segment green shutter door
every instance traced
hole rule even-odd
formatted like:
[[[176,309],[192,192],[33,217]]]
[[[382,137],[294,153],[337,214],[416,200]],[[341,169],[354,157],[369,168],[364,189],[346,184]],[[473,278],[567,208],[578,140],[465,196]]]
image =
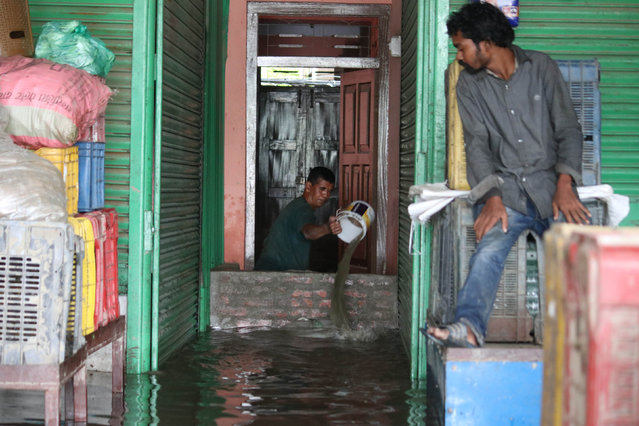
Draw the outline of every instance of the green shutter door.
[[[201,278],[201,200],[204,117],[203,109],[206,8],[205,0],[165,0],[158,7],[158,71],[158,88],[156,106],[155,165],[154,225],[155,229],[153,288],[152,368],[156,370],[157,366],[196,334],[198,327],[198,297]]]
[[[67,1],[63,3],[39,0],[29,0],[29,7],[35,43],[42,27],[48,21],[60,21],[77,20],[86,25],[91,35],[102,40],[116,56],[114,64],[106,79],[106,84],[116,92],[108,104],[106,112],[105,183],[105,207],[116,207],[119,217],[118,263],[119,267],[119,293],[126,293],[128,284],[129,209],[130,157],[131,133],[131,82],[133,22],[133,0],[105,3],[98,1]]]
[[[417,0],[403,0],[402,5],[402,49],[401,82],[400,135],[400,199],[398,270],[398,304],[400,333],[407,352],[413,356],[411,349],[413,298],[412,292],[413,278],[413,258],[409,252],[409,241],[411,230],[411,222],[407,209],[409,203],[408,190],[415,181],[415,144],[416,108],[417,50],[418,22]]]
[[[596,59],[600,62],[601,120],[601,183],[612,185],[616,193],[627,195],[631,197],[631,212],[621,225],[639,226],[639,125],[639,44],[639,4],[636,0],[588,1],[545,0],[532,2],[520,2],[520,18],[516,33],[515,43],[524,48],[544,51],[554,59]],[[450,10],[456,10],[467,1],[453,1]]]
[[[408,204],[413,201],[408,195],[409,186],[429,182],[440,182],[444,180],[445,160],[445,146],[439,142],[445,139],[445,116],[444,73],[446,66],[446,53],[447,39],[444,22],[448,14],[448,3],[422,0],[403,0],[402,5],[402,65],[400,149],[400,222],[399,245],[399,296],[400,334],[411,360],[411,378],[422,379],[426,377],[426,351],[425,338],[417,331],[425,322],[430,282],[431,240],[430,226],[416,226],[413,233],[407,210]],[[412,247],[408,246],[412,238]]]

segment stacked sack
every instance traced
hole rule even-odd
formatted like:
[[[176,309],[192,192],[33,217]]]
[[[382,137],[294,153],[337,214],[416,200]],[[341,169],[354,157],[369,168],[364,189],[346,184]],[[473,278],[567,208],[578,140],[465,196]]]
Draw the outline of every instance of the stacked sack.
[[[67,222],[67,205],[65,191],[65,185],[62,176],[56,167],[30,150],[21,147],[14,144],[10,135],[6,133],[9,122],[9,114],[4,106],[0,105],[0,219],[19,221],[31,220],[38,221]]]
[[[91,36],[84,25],[77,21],[44,24],[35,49],[35,58],[22,56],[0,57],[0,105],[7,115],[6,132],[13,142],[13,147],[24,155],[28,154],[32,165],[38,160],[39,168],[55,172],[53,176],[34,181],[42,172],[34,173],[26,180],[13,174],[14,185],[5,185],[0,173],[0,198],[5,201],[4,191],[21,192],[24,197],[22,203],[12,203],[21,213],[20,220],[53,220],[69,223],[83,244],[84,257],[77,271],[82,280],[82,308],[81,321],[82,335],[87,335],[119,316],[117,261],[118,224],[115,209],[104,207],[105,110],[113,92],[105,83],[105,78],[113,63],[115,57],[100,40]],[[7,206],[0,206],[0,218],[15,219],[17,212],[6,214]],[[42,201],[46,195],[58,204],[45,206]],[[31,214],[24,204],[32,204],[30,211],[38,211],[38,216]],[[28,188],[19,189],[18,184]]]

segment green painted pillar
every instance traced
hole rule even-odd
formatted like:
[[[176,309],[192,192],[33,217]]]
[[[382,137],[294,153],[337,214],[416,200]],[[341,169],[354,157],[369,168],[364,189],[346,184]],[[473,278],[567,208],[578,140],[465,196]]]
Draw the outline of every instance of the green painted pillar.
[[[130,188],[129,247],[128,293],[127,310],[127,372],[137,374],[148,371],[150,367],[151,297],[152,225],[152,183],[153,149],[155,64],[156,2],[152,0],[134,0],[134,21],[132,57],[131,110]]]
[[[418,29],[417,99],[415,157],[415,184],[430,182],[442,182],[445,178],[446,150],[446,106],[444,80],[448,57],[448,40],[445,24],[449,11],[448,2],[418,0]],[[413,257],[413,265],[411,351],[411,378],[416,379],[426,378],[426,353],[425,338],[419,333],[418,328],[424,326],[429,300],[431,249],[432,240],[430,224],[416,227],[414,238],[415,246],[414,250],[421,254]]]

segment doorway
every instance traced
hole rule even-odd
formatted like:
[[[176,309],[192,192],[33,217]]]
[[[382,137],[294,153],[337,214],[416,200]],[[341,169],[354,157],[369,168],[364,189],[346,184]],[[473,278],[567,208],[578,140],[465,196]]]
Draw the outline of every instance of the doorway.
[[[291,107],[295,102],[315,107],[318,99],[332,91],[311,91],[299,86],[297,91],[288,89],[262,90],[260,83],[260,69],[264,67],[308,67],[356,70],[375,69],[377,84],[374,96],[376,109],[379,113],[374,124],[375,130],[375,173],[370,175],[374,188],[386,188],[388,179],[387,145],[388,141],[388,51],[378,47],[388,45],[387,32],[390,9],[388,5],[342,5],[315,3],[292,4],[249,2],[247,28],[247,100],[246,198],[245,269],[252,269],[263,240],[268,230],[264,228],[263,221],[272,220],[291,196],[290,192],[306,174],[315,161],[309,153],[317,154],[318,150],[309,144],[296,154],[263,148],[274,141],[263,137],[261,112],[263,107],[277,105],[277,96]],[[377,218],[368,243],[372,249],[371,269],[366,272],[385,273],[387,214],[386,195],[382,193],[372,199]],[[261,35],[264,22],[291,24],[301,34],[278,34],[291,40],[275,45]],[[266,177],[264,166],[279,156],[279,166],[275,175],[283,184],[280,190],[273,191],[277,186],[272,178]],[[335,28],[348,33],[327,35],[325,30],[319,38],[313,39],[321,27],[335,32]],[[342,44],[333,44],[333,54],[325,43],[331,38],[342,38]],[[354,38],[353,32],[366,35],[365,41],[347,42]],[[323,148],[324,153],[330,152],[329,165],[336,160],[334,150]],[[298,113],[290,115],[297,126],[302,119]],[[339,169],[336,171],[337,187],[340,185]],[[306,121],[304,128],[308,126],[309,111],[305,111]],[[296,163],[296,167],[281,167],[292,162]],[[298,140],[288,146],[300,146]],[[307,168],[305,173],[300,172],[300,167]],[[315,43],[304,43],[305,39]],[[281,104],[274,109],[285,107]]]
[[[333,84],[317,86],[297,79],[298,83],[283,85],[259,85],[259,124],[258,128],[256,204],[257,211],[255,236],[256,256],[260,254],[265,239],[279,213],[288,203],[302,194],[307,175],[314,166],[325,166],[338,176],[339,126],[339,88]],[[332,272],[336,271],[338,242],[336,236],[328,235],[311,243],[311,261],[310,269],[321,272]],[[338,206],[339,183],[336,179],[336,185],[327,203],[315,212],[318,223],[326,223],[330,215],[335,215]]]

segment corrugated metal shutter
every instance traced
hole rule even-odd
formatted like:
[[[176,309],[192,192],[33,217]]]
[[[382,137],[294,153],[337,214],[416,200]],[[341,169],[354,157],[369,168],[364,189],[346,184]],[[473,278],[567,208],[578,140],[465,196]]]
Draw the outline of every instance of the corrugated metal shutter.
[[[408,250],[411,237],[411,222],[407,212],[408,204],[414,201],[407,195],[411,185],[429,182],[440,182],[444,180],[445,160],[445,146],[440,143],[445,137],[445,114],[444,73],[446,66],[446,38],[443,23],[448,13],[448,4],[423,0],[402,1],[403,12],[402,33],[402,75],[400,125],[400,197],[399,294],[400,333],[411,359],[411,376],[415,379],[426,378],[426,351],[425,340],[417,330],[425,323],[430,281],[431,243],[431,224],[416,226],[412,243],[413,247]]]
[[[165,0],[163,11],[162,42],[162,62],[161,137],[156,131],[156,143],[161,139],[159,235],[159,263],[155,271],[158,275],[156,308],[157,344],[152,350],[159,364],[196,334],[198,327],[198,300],[201,266],[201,215],[202,197],[201,193],[202,173],[204,108],[203,109],[206,18],[206,0]]]
[[[408,354],[411,354],[412,305],[413,259],[408,250],[411,227],[411,221],[407,211],[410,200],[408,193],[410,186],[414,184],[415,176],[415,142],[416,138],[415,127],[416,122],[417,74],[418,0],[403,0],[402,5],[402,30],[401,97],[400,120],[400,202],[399,236],[398,303],[400,334]]]
[[[639,225],[639,129],[639,48],[639,3],[635,0],[595,1],[581,1],[544,0],[520,3],[520,19],[515,41],[520,47],[547,52],[554,59],[597,59],[602,67],[600,85],[602,106],[601,117],[601,148],[602,182],[613,186],[616,193],[631,196],[631,213],[622,224],[635,226]],[[450,10],[456,10],[466,1],[453,1]]]
[[[119,293],[127,293],[128,256],[130,157],[131,131],[131,82],[133,23],[133,0],[105,3],[98,1],[67,0],[64,3],[38,0],[30,0],[29,4],[34,40],[38,37],[44,24],[50,21],[59,21],[78,20],[86,25],[91,35],[102,40],[116,56],[116,60],[106,79],[107,85],[116,91],[108,105],[106,112],[105,188],[105,207],[116,207],[119,218],[118,262],[119,266]]]

